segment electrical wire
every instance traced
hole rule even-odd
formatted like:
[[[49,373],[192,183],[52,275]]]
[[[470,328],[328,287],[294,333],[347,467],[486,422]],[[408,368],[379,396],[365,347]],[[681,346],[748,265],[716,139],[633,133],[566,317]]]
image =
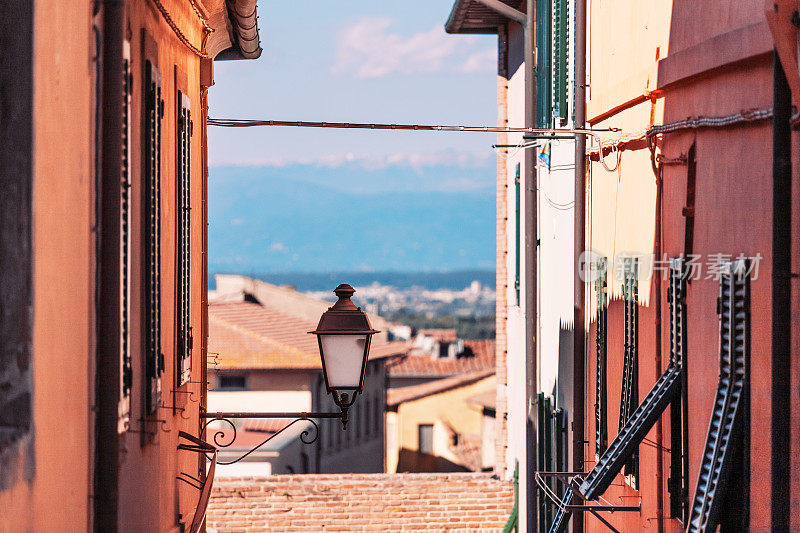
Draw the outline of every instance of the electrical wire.
[[[431,131],[471,132],[488,133],[486,132],[507,133],[580,134],[593,135],[597,132],[620,131],[616,129],[584,129],[550,128],[506,127],[492,126],[437,125],[403,124],[331,122],[296,121],[270,120],[231,119],[223,119],[209,118],[207,122],[208,126],[229,127],[249,127],[272,126],[324,128],[353,129]],[[522,147],[529,147],[525,143]],[[157,3],[159,0],[150,0]]]
[[[523,144],[516,145],[514,150],[512,153],[508,153],[504,154],[500,152],[503,150],[509,150],[506,148],[501,148],[494,145],[493,146],[496,156],[503,160],[509,160],[515,157],[522,149],[526,147],[525,143],[521,143]]]
[[[602,163],[606,150],[610,152],[614,150],[622,151],[628,149],[628,145],[642,143],[655,136],[681,131],[708,128],[722,128],[744,123],[749,123],[767,120],[771,119],[773,114],[772,108],[742,110],[738,113],[717,117],[690,117],[683,120],[662,125],[657,125],[645,130],[622,136],[612,140],[599,143],[599,147],[586,151],[589,157]],[[793,123],[797,123],[800,118],[800,113],[794,113],[792,117]],[[608,170],[607,166],[603,163],[604,167]]]
[[[172,18],[169,12],[161,2],[160,0],[150,0],[160,12],[165,21],[170,27],[180,42],[197,55],[202,58],[209,58],[208,54],[207,54],[192,44],[186,36],[177,25]],[[206,31],[204,23],[204,32]]]

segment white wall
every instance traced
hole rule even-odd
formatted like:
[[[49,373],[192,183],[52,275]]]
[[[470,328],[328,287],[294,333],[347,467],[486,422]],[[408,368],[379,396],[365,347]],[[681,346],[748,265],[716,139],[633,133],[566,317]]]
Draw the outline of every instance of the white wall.
[[[556,398],[557,406],[565,408],[571,417],[571,401],[559,392],[559,382],[571,383],[573,319],[574,161],[574,140],[551,140],[551,170],[540,164],[537,171],[538,235],[540,242],[538,250],[537,389]],[[511,477],[517,460],[521,473],[526,471],[526,448],[536,443],[526,443],[526,425],[527,413],[525,379],[525,322],[527,313],[536,311],[525,309],[525,273],[527,266],[524,260],[525,200],[525,152],[511,148],[506,162],[508,213],[507,223],[508,321],[508,431],[507,472]],[[524,68],[520,65],[523,55],[523,36],[517,24],[510,24],[508,40],[509,44],[508,126],[524,127]],[[516,199],[515,180],[517,163],[520,163],[522,184],[521,191],[520,252],[523,256],[520,262],[521,305],[517,302],[514,288],[516,279]],[[526,530],[525,494],[534,487],[527,487],[525,475],[520,475],[520,530]],[[520,134],[508,134],[508,145],[523,142]],[[571,51],[567,70],[571,73],[575,61]],[[568,100],[572,102],[573,82],[569,79]],[[571,118],[564,127],[572,127]]]
[[[208,391],[208,412],[215,412],[229,411],[247,412],[284,411],[293,411],[306,412],[311,410],[311,391]]]

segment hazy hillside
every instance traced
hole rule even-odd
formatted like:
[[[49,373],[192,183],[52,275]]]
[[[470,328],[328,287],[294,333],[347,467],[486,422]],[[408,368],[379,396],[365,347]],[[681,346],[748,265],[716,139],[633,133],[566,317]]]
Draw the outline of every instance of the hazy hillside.
[[[308,165],[295,165],[287,167],[214,167],[209,172],[209,266],[212,271],[250,274],[280,272],[378,271],[431,272],[474,269],[493,270],[495,259],[495,201],[493,188],[469,177],[469,171],[456,167],[437,167],[422,174],[406,167],[390,167],[377,171],[354,166],[324,168]],[[393,192],[379,193],[367,185],[378,179],[394,188]],[[463,184],[453,191],[437,190],[446,182]],[[488,170],[480,168],[481,180]]]
[[[495,288],[495,270],[462,270],[443,272],[377,272],[333,271],[321,273],[297,272],[279,272],[265,273],[231,270],[212,270],[209,277],[209,288],[216,288],[214,274],[245,274],[278,285],[292,285],[299,291],[329,291],[337,284],[344,281],[354,286],[364,286],[377,283],[402,289],[409,289],[413,287],[423,287],[430,290],[444,289],[461,290],[476,280],[486,287]]]

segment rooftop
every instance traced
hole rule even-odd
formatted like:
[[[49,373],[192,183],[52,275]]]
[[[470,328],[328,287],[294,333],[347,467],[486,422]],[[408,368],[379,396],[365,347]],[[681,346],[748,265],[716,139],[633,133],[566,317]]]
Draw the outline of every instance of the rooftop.
[[[476,0],[456,0],[444,28],[448,33],[475,34],[496,34],[498,26],[504,25],[508,20],[507,18]],[[523,0],[500,0],[505,4],[516,9],[521,6]]]
[[[315,329],[318,324],[285,314],[251,300],[243,299],[238,301],[210,302],[209,307],[209,353],[218,354],[218,370],[233,369],[321,369],[317,340],[314,336],[306,333]],[[377,339],[370,350],[370,359],[383,358],[407,352],[406,342],[381,342]]]
[[[408,355],[403,359],[394,364],[389,365],[388,370],[391,378],[408,377],[446,377],[490,369],[495,371],[495,340],[465,340],[464,345],[465,349],[469,349],[475,355],[456,358],[433,358],[429,355]]]
[[[497,396],[496,391],[487,391],[475,395],[471,397],[466,401],[471,404],[480,406],[486,409],[495,410],[496,406],[496,400]]]
[[[431,337],[438,341],[443,342],[455,342],[457,339],[456,329],[422,329],[418,331],[418,335],[422,335]]]
[[[417,385],[391,389],[387,390],[387,406],[393,407],[406,402],[437,394],[460,387],[471,384],[494,374],[495,370],[492,368],[472,372],[465,374],[437,380]]]

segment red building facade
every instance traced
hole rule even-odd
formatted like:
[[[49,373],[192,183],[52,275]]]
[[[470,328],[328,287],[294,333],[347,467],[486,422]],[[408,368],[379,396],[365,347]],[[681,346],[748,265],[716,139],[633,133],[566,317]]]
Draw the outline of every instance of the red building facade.
[[[790,128],[790,97],[782,66],[773,53],[775,42],[761,1],[700,3],[677,0],[646,7],[632,2],[591,3],[589,10],[587,121],[593,128],[622,128],[619,136],[605,135],[603,146],[590,146],[591,164],[587,178],[588,244],[599,269],[588,279],[586,392],[587,475],[581,486],[582,495],[620,505],[640,505],[642,510],[603,516],[621,531],[712,531],[719,525],[733,531],[784,531],[800,529],[800,486],[797,437],[798,381],[800,362],[798,355],[797,283],[790,273],[797,267],[798,191],[797,135]],[[607,527],[587,512],[586,530],[604,531]]]

